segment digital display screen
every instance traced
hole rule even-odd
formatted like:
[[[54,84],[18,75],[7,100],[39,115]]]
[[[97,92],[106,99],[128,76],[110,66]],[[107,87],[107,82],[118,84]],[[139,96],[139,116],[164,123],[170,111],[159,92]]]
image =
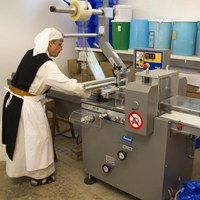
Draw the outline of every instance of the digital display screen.
[[[145,53],[145,57],[146,59],[150,59],[154,60],[155,58],[155,53]]]

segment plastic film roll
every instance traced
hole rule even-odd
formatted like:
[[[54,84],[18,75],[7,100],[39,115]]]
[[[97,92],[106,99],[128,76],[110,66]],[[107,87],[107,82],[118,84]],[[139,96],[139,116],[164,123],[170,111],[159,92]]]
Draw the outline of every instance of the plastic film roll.
[[[92,9],[91,4],[85,1],[81,1],[73,0],[70,2],[72,6],[76,7],[76,13],[74,14],[69,15],[70,19],[73,21],[85,21],[89,20],[92,14]]]

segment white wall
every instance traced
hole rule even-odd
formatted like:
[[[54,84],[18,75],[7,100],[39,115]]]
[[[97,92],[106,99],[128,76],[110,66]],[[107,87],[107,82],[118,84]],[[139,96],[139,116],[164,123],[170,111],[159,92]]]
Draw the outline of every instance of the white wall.
[[[199,12],[200,5],[200,1],[198,0],[119,0],[120,5],[121,4],[126,4],[132,6],[133,10],[133,18],[148,19],[162,19],[181,20],[200,20],[200,10]]]
[[[52,13],[48,10],[51,5],[58,6],[67,6],[62,0],[26,0],[8,1],[4,0],[0,2],[0,43],[1,47],[0,60],[0,111],[1,114],[3,100],[2,96],[3,96],[5,92],[3,88],[6,84],[6,79],[10,77],[11,73],[15,71],[22,57],[27,50],[33,48],[33,40],[35,35],[47,27],[55,27],[63,33],[73,33],[77,32],[77,29],[75,23],[70,21],[66,14]],[[76,53],[74,49],[75,45],[75,39],[65,39],[65,41],[62,53],[55,60],[58,65],[63,72],[67,74],[67,58],[76,58]],[[2,120],[0,116],[0,160],[5,158],[5,154],[4,147],[1,143],[1,122]]]

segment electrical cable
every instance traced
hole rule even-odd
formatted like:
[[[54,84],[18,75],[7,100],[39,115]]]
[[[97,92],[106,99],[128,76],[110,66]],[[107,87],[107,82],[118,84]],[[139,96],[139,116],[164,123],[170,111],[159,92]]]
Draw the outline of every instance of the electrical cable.
[[[68,1],[64,0],[63,1],[70,6],[71,5]]]
[[[76,144],[81,144],[82,143],[82,139],[80,134],[78,134],[76,138]]]
[[[178,195],[180,194],[181,190],[178,190],[175,195],[174,198],[174,200],[177,200]]]

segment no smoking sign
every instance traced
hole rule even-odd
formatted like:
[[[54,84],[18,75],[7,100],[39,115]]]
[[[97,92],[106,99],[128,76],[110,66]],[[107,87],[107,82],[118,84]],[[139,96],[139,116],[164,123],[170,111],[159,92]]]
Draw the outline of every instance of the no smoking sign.
[[[128,117],[128,121],[130,126],[134,129],[140,129],[141,128],[143,124],[143,120],[141,115],[139,113],[135,112],[131,112]]]

